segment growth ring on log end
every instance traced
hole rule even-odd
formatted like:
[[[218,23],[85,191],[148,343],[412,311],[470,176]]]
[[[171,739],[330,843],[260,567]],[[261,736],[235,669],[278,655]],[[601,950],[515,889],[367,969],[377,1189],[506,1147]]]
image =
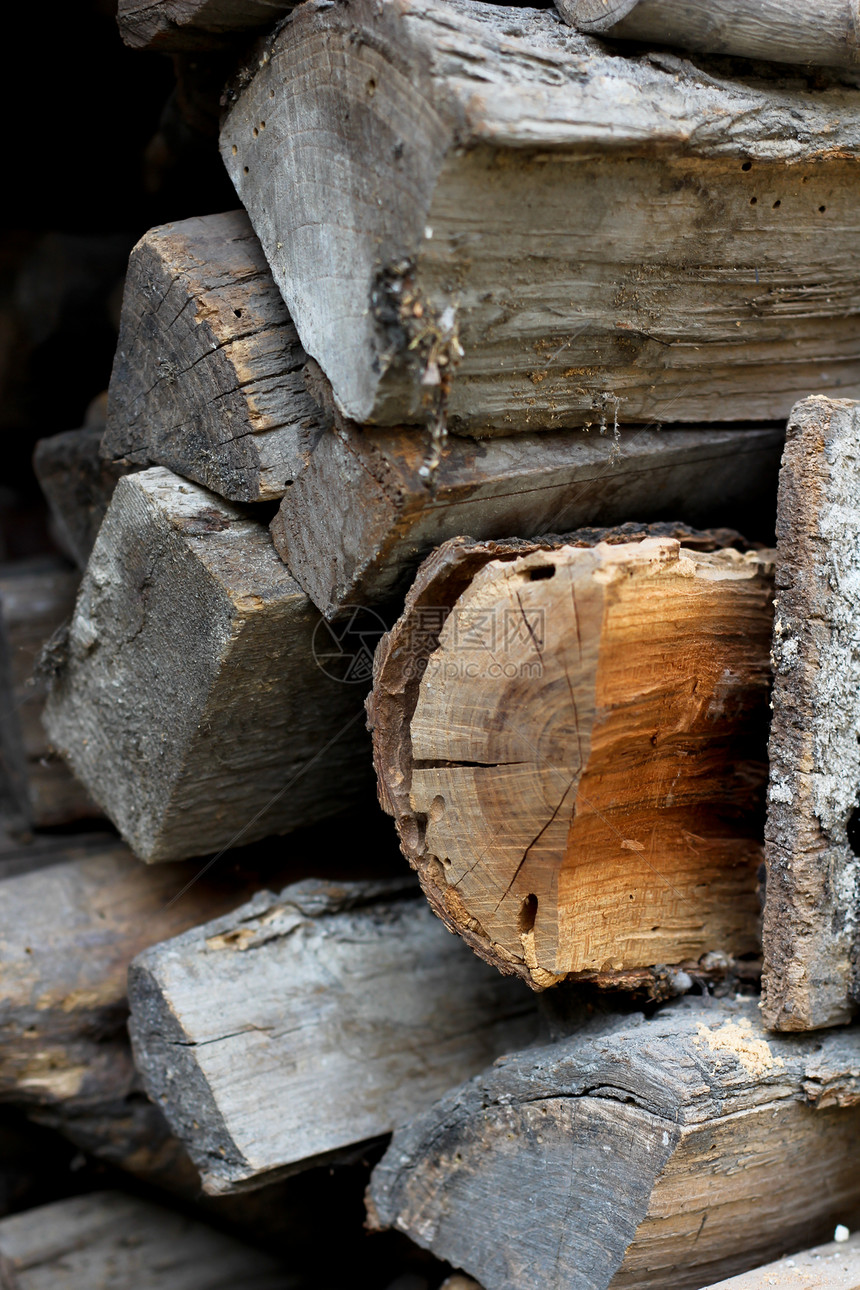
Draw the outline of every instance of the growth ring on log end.
[[[424,563],[398,623],[380,644],[369,708],[382,804],[396,819],[403,848],[437,913],[486,959],[542,988],[569,977],[622,985],[640,984],[654,965],[692,965],[717,948],[734,957],[754,956],[758,949],[758,870],[761,862],[772,613],[772,555],[662,537],[594,543],[595,534],[544,544],[449,541]]]

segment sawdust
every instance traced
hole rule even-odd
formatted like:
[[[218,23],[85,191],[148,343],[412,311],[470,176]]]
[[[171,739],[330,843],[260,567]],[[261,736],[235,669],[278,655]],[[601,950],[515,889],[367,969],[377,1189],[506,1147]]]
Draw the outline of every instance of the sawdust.
[[[750,1020],[744,1017],[737,1022],[727,1022],[714,1031],[703,1023],[699,1023],[697,1035],[693,1042],[699,1045],[706,1043],[713,1052],[728,1052],[735,1056],[751,1078],[756,1078],[784,1065],[783,1060],[772,1053],[766,1040],[754,1033]]]

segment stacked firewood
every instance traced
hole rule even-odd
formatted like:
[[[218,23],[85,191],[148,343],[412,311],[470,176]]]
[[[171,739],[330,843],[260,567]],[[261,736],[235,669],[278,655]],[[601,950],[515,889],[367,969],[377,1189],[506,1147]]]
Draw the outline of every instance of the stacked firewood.
[[[566,0],[539,8],[458,0],[120,0],[120,33],[134,47],[178,52],[224,78],[219,149],[242,208],[156,226],[130,252],[111,385],[84,429],[41,440],[34,461],[64,557],[2,571],[0,799],[9,837],[3,867],[1,1094],[114,1170],[112,1188],[0,1220],[0,1283],[83,1287],[119,1266],[118,1286],[292,1286],[346,1285],[350,1273],[308,1260],[323,1231],[372,1285],[497,1290],[697,1290],[703,1286],[856,1285],[860,1261],[860,1033],[860,815],[860,271],[857,259],[860,78],[853,6],[784,4]],[[366,1185],[367,1228],[405,1236],[370,1273],[361,1261],[379,1237],[348,1235],[351,1188]]]

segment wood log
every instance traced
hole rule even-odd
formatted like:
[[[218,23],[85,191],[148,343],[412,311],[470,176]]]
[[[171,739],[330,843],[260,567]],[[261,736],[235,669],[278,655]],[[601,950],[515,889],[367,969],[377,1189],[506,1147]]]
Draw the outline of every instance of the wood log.
[[[50,509],[53,535],[64,554],[81,569],[85,567],[118,479],[130,469],[124,463],[104,460],[99,453],[105,426],[96,425],[58,434],[38,441],[33,455],[33,467]]]
[[[764,793],[773,552],[697,551],[671,536],[626,542],[623,528],[611,543],[587,532],[553,544],[451,540],[424,562],[399,622],[378,646],[369,710],[381,804],[395,818],[402,845],[434,910],[486,960],[542,989],[570,976],[618,986],[638,982],[652,965],[681,965],[686,975],[715,952],[741,957],[757,954],[761,811]]]
[[[67,841],[68,859],[5,879],[0,890],[0,1100],[37,1105],[65,1105],[72,1101],[88,1110],[121,1099],[138,1086],[125,1041],[127,967],[144,948],[228,911],[257,891],[266,871],[250,863],[243,869],[228,863],[197,880],[180,900],[174,899],[200,872],[196,864],[150,868],[141,865],[120,843],[77,846]]]
[[[253,502],[281,497],[299,466],[304,440],[311,441],[323,424],[320,411],[301,381],[305,355],[245,212],[235,211],[166,225],[150,230],[132,251],[124,293],[118,345],[109,390],[107,425],[101,451],[110,461],[138,466],[160,464],[232,500]]]
[[[845,1241],[835,1241],[778,1261],[709,1286],[704,1290],[770,1290],[774,1287],[780,1287],[784,1290],[860,1290],[860,1236],[856,1235]]]
[[[0,1220],[0,1277],[7,1290],[92,1290],[95,1286],[116,1290],[155,1290],[169,1284],[170,1290],[223,1290],[240,1285],[248,1290],[288,1290],[301,1284],[280,1262],[226,1234],[147,1201],[117,1192],[100,1192],[64,1200]]]
[[[331,433],[321,435],[271,523],[275,547],[305,591],[324,615],[330,619],[349,606],[384,603],[404,596],[420,562],[438,543],[463,533],[478,539],[560,532],[591,523],[620,524],[632,516],[647,521],[680,516],[692,524],[726,523],[767,538],[772,534],[771,499],[775,494],[783,431],[765,429],[625,430],[615,440],[575,431],[526,434],[479,440],[450,436],[431,478],[424,445],[409,430],[361,429],[340,419]]]
[[[117,18],[120,35],[126,44],[137,49],[153,49],[165,51],[213,50],[222,48],[242,32],[271,26],[277,19],[294,7],[298,0],[119,0]]]
[[[416,423],[504,432],[566,427],[620,414],[626,423],[785,420],[794,401],[809,392],[860,394],[860,347],[854,322],[857,300],[855,173],[860,146],[860,104],[853,84],[740,68],[703,70],[668,53],[629,58],[565,26],[554,13],[460,0],[352,0],[348,5],[302,5],[270,40],[230,103],[221,132],[222,154],[307,350],[326,372],[343,413],[363,425]]]
[[[47,734],[138,856],[149,862],[179,859],[289,831],[347,808],[359,799],[371,776],[369,749],[361,723],[361,685],[346,684],[317,664],[313,638],[320,618],[276,554],[265,526],[242,509],[158,467],[120,480],[92,553],[64,649],[59,650],[45,712]]]
[[[51,750],[40,720],[47,690],[44,681],[35,674],[37,658],[48,639],[72,613],[79,577],[60,560],[38,559],[0,566],[0,798],[4,803],[5,826],[16,832],[66,824],[101,814],[86,789]]]
[[[860,1137],[860,1045],[855,1031],[813,1036],[765,1036],[755,998],[736,1002],[688,998],[661,1009],[653,1019],[605,1019],[557,1044],[510,1055],[396,1133],[387,1154],[374,1171],[368,1200],[372,1227],[394,1227],[479,1280],[486,1290],[690,1290],[833,1235],[835,1223],[855,1224],[860,1217],[860,1179],[855,1166]]]
[[[581,31],[602,36],[676,46],[688,50],[807,65],[855,68],[860,64],[858,41],[858,12],[855,0],[818,0],[812,5],[799,0],[713,0],[705,7],[680,0],[555,0],[562,17]]]
[[[775,669],[766,839],[767,889],[764,924],[763,1017],[776,1029],[809,1029],[847,1022],[860,1001],[856,973],[860,934],[857,911],[860,888],[858,789],[860,782],[860,673],[856,628],[860,604],[854,552],[860,547],[860,468],[856,447],[860,423],[860,407],[850,402],[811,398],[797,405],[790,420],[778,493],[777,603],[773,650]]]
[[[383,1135],[434,1100],[446,1088],[536,1033],[536,1015],[529,993],[479,964],[412,894],[411,880],[382,884],[297,883],[277,895],[266,891],[232,914],[140,954],[129,969],[130,1029],[136,1062],[148,1089],[199,1167],[206,1192],[223,1192],[264,1184],[288,1172],[310,1167],[344,1148]]]

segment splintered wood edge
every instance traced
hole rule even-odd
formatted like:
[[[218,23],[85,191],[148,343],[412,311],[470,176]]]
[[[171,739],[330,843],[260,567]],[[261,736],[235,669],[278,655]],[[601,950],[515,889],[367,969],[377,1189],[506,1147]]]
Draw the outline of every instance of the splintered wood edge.
[[[751,964],[738,965],[728,955],[710,954],[700,961],[685,960],[676,964],[607,971],[571,973],[561,977],[530,967],[494,943],[467,910],[434,857],[425,858],[421,826],[410,802],[413,762],[411,728],[425,663],[436,648],[445,617],[482,567],[493,560],[512,561],[540,551],[553,551],[565,546],[591,547],[603,542],[618,544],[659,537],[679,539],[688,548],[709,552],[729,547],[747,551],[751,547],[741,535],[730,529],[699,531],[682,524],[660,523],[645,526],[630,523],[610,529],[584,528],[566,535],[549,535],[529,541],[520,539],[481,541],[459,536],[444,543],[424,561],[408,594],[401,617],[379,642],[374,659],[373,686],[366,703],[380,805],[395,821],[403,853],[418,874],[420,884],[432,908],[450,930],[462,937],[475,953],[506,975],[518,975],[537,991],[565,981],[588,981],[602,988],[644,992],[653,998],[664,999],[682,992],[683,975],[695,974],[698,979],[721,980],[731,973],[749,977]],[[430,609],[439,610],[437,631],[412,632],[414,617]]]

